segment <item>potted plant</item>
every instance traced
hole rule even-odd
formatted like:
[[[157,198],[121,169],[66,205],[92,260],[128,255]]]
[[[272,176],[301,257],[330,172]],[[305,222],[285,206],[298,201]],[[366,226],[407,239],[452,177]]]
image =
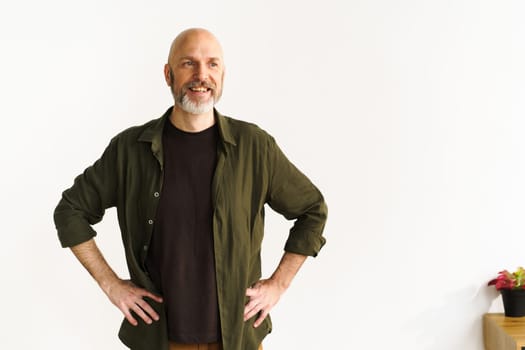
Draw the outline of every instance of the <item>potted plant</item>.
[[[506,317],[521,317],[525,316],[525,269],[522,267],[518,267],[516,271],[512,272],[505,270],[499,272],[497,277],[488,282],[489,286],[494,285],[497,290],[501,292]]]

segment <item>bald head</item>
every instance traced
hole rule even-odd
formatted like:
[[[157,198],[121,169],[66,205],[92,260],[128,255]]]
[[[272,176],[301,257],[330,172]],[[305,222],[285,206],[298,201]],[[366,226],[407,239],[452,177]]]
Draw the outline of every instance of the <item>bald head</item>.
[[[212,33],[205,29],[201,28],[190,28],[180,33],[173,41],[170,48],[168,59],[168,63],[171,64],[176,59],[190,49],[195,49],[204,48],[222,61],[223,61],[223,53],[222,48],[217,38]]]

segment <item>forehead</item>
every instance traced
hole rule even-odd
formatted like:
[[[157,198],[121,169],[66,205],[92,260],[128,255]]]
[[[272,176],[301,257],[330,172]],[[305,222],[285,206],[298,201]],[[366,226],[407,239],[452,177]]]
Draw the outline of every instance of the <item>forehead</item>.
[[[205,32],[196,32],[190,33],[182,37],[175,40],[171,48],[170,61],[189,57],[203,59],[215,59],[222,60],[222,49],[216,38],[210,34]]]

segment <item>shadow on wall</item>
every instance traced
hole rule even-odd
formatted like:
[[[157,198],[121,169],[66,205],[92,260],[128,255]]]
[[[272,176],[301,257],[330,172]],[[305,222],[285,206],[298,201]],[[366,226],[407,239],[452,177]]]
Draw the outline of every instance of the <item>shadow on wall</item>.
[[[488,312],[493,302],[500,294],[495,288],[487,288],[486,283],[481,286],[463,289],[444,297],[442,301],[434,307],[424,311],[408,322],[405,326],[415,338],[418,349],[425,350],[460,350],[483,350],[482,327],[482,314]]]

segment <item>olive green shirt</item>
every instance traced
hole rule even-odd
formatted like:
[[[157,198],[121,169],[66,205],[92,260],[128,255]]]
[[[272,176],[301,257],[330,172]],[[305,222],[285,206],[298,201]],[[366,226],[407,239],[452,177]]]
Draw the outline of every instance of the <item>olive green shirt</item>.
[[[325,242],[322,233],[327,215],[327,207],[319,190],[283,154],[271,136],[255,125],[224,116],[215,111],[215,116],[219,131],[218,158],[212,186],[214,251],[222,341],[225,350],[256,350],[264,337],[272,330],[269,316],[257,329],[252,326],[256,316],[247,321],[243,321],[246,289],[261,278],[261,261],[260,254],[264,228],[264,207],[266,203],[274,210],[290,220],[295,220],[284,247],[285,251],[315,257]],[[91,226],[102,220],[106,208],[116,207],[130,278],[135,284],[158,294],[145,268],[145,259],[147,255],[163,181],[163,168],[162,131],[165,123],[170,121],[171,107],[164,115],[141,126],[129,128],[113,138],[101,157],[76,178],[72,187],[65,191],[54,213],[54,219],[62,247],[71,247],[91,239],[97,234]],[[168,350],[166,319],[162,304],[147,300],[159,314],[161,319],[149,326],[139,318],[139,326],[134,326],[124,319],[119,334],[121,341],[133,350]]]

